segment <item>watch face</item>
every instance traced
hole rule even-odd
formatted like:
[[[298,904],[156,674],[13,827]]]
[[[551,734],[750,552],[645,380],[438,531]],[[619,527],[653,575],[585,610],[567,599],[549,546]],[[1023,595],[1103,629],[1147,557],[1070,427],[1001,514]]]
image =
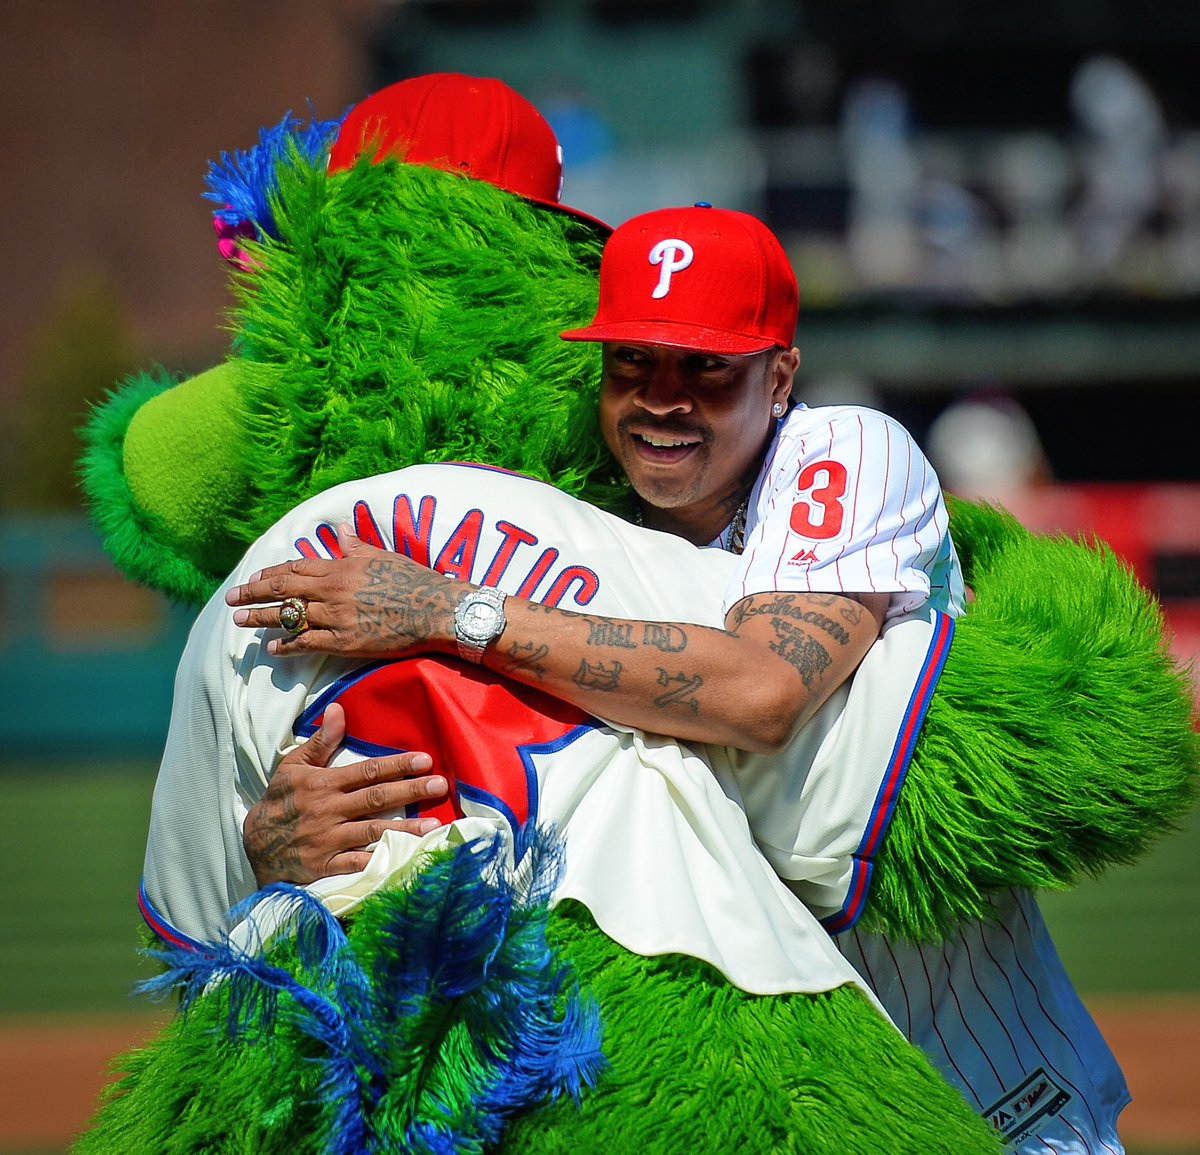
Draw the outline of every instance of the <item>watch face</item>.
[[[476,602],[465,607],[462,617],[462,624],[463,632],[473,639],[489,639],[499,622],[499,611],[492,605]]]

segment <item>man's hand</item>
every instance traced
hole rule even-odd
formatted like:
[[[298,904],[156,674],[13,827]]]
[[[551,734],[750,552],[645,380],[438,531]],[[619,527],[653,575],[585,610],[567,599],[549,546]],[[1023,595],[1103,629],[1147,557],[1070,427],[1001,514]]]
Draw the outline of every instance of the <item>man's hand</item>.
[[[234,624],[247,628],[280,629],[280,603],[294,597],[304,602],[307,627],[299,634],[270,639],[267,652],[285,656],[320,652],[358,658],[398,657],[430,652],[455,652],[454,609],[468,587],[438,574],[403,555],[378,549],[356,537],[344,526],[337,537],[344,557],[331,560],[304,558],[269,567],[253,575],[247,583],[227,590],[226,603],[239,608],[233,615]]]
[[[243,844],[260,887],[279,880],[303,885],[325,876],[358,872],[366,867],[371,853],[364,848],[380,839],[386,829],[424,834],[441,824],[434,818],[400,820],[377,817],[407,805],[446,795],[446,778],[425,774],[433,765],[427,753],[413,752],[370,759],[342,767],[328,767],[328,762],[345,736],[345,716],[341,705],[332,702],[325,710],[322,726],[311,739],[281,760],[262,799],[249,811],[243,827]]]

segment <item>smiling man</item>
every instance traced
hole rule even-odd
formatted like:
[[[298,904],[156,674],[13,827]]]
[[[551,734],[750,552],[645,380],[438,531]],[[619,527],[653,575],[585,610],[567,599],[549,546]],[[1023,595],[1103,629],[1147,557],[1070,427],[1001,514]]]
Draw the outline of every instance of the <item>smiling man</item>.
[[[792,344],[799,306],[795,275],[777,238],[750,215],[700,205],[646,213],[617,228],[604,249],[597,314],[591,326],[562,334],[566,340],[603,342],[605,362],[599,418],[606,441],[639,497],[638,519],[649,527],[742,555],[722,607],[724,629],[603,618],[558,610],[451,581],[399,554],[330,562],[289,563],[230,593],[230,604],[242,606],[294,596],[308,600],[304,632],[274,646],[279,653],[331,652],[356,657],[455,652],[610,720],[653,732],[764,753],[777,752],[855,670],[886,621],[926,603],[954,615],[962,609],[962,581],[937,477],[904,428],[882,413],[856,408],[810,409],[789,402],[800,353]],[[368,563],[382,628],[366,631],[361,598]],[[279,627],[279,607],[241,610],[239,625]],[[341,576],[333,589],[319,582],[331,565]]]

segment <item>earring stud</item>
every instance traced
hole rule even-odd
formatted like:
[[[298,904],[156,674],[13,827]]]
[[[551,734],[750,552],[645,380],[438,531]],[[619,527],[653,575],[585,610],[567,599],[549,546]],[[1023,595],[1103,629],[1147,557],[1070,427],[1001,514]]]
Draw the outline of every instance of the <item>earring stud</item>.
[[[784,407],[782,403],[775,402],[772,407],[772,412],[773,416],[778,417],[782,415],[784,411]]]

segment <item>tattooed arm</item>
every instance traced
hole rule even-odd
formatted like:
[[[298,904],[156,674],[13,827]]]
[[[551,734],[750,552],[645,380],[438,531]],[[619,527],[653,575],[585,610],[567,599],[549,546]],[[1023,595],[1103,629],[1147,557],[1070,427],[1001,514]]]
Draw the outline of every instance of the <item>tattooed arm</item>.
[[[537,686],[598,716],[649,732],[768,753],[777,751],[854,670],[879,633],[888,595],[840,595],[771,592],[749,596],[732,608],[722,629],[675,623],[653,623],[569,612],[510,597],[505,605],[508,624],[502,636],[485,650],[484,665],[513,680]],[[457,653],[453,609],[470,586],[435,573],[398,554],[354,549],[339,563],[305,559],[269,569],[226,595],[230,604],[240,606],[234,621],[249,628],[278,628],[278,606],[254,605],[296,595],[307,600],[310,630],[290,640],[273,639],[267,648],[280,654],[322,652],[373,658],[432,652]]]
[[[685,624],[632,621],[567,612],[509,598],[506,631],[485,654],[484,665],[511,678],[533,684],[602,717],[647,731],[766,753],[776,752],[852,673],[878,635],[888,595],[855,596],[774,592],[746,597],[731,610],[723,630]]]

